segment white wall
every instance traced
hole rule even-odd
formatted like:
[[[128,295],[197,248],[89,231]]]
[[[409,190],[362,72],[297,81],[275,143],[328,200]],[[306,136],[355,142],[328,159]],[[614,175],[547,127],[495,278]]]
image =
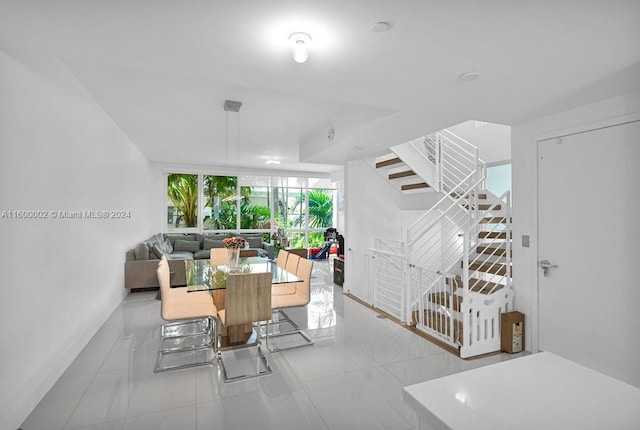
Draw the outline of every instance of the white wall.
[[[485,123],[479,126],[477,121],[467,121],[446,129],[471,143],[479,149],[480,158],[487,163],[495,163],[505,161],[511,159],[511,128],[505,125],[490,123]]]
[[[3,334],[0,351],[0,429],[14,429],[18,427],[121,301],[127,291],[123,287],[123,266],[126,250],[159,229],[151,192],[150,171],[146,160],[132,143],[86,93],[59,60],[44,57],[18,58],[0,50],[0,211],[39,210],[48,215],[48,219],[20,219],[0,218],[0,280],[0,326]],[[58,210],[130,210],[131,219],[54,219],[52,213]]]
[[[347,281],[352,281],[345,284],[344,289],[363,300],[367,301],[365,280],[362,273],[356,273],[362,264],[362,258],[374,244],[374,238],[403,240],[406,229],[420,216],[424,213],[427,209],[407,210],[401,209],[409,198],[397,190],[364,160],[347,161],[345,168],[345,196],[346,222],[345,235]],[[431,199],[435,197],[425,194],[416,194],[410,197],[417,199]]]
[[[512,164],[514,205],[513,210],[513,226],[514,234],[513,253],[515,300],[515,308],[526,315],[526,341],[527,349],[534,352],[538,350],[537,327],[537,278],[538,274],[537,223],[537,141],[559,135],[587,130],[606,125],[612,125],[622,119],[637,115],[640,111],[640,91],[628,94],[519,124],[512,126]],[[522,235],[530,235],[532,245],[528,248],[522,247]],[[633,268],[621,265],[620,270],[632,270]],[[626,217],[627,222],[638,222],[632,217]],[[620,344],[626,343],[630,339],[620,339]],[[634,314],[628,318],[638,318]],[[628,288],[637,288],[634,284]]]

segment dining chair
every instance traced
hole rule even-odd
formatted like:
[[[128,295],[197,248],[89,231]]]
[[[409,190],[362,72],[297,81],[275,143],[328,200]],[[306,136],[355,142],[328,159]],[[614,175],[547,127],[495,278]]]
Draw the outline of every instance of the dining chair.
[[[227,254],[226,248],[211,248],[210,251],[210,255],[211,265],[214,266],[220,265],[224,265],[228,263]]]
[[[242,274],[230,274],[227,279],[225,295],[225,308],[218,311],[218,317],[220,321],[220,328],[218,338],[218,357],[225,382],[236,381],[261,376],[272,373],[269,363],[261,349],[261,336],[256,336],[257,356],[257,363],[251,367],[256,373],[246,373],[235,376],[229,376],[223,352],[253,346],[244,344],[239,346],[221,348],[222,334],[223,330],[227,330],[232,326],[243,326],[247,324],[255,324],[266,320],[268,329],[272,311],[271,300],[271,291],[272,273],[244,273]],[[235,358],[239,358],[237,354],[233,354]]]
[[[296,254],[290,253],[289,253],[286,264],[285,269],[288,272],[296,274],[298,266],[299,262],[302,258]]]
[[[283,290],[278,290],[273,293],[271,299],[272,311],[272,319],[269,324],[273,327],[282,324],[289,324],[292,328],[285,331],[278,331],[278,333],[269,333],[269,327],[267,326],[265,336],[267,349],[271,352],[275,352],[313,345],[313,341],[283,310],[287,308],[306,306],[310,300],[310,281],[313,268],[313,261],[300,257],[295,274],[303,281],[286,285],[289,287],[295,286],[295,292],[291,293],[283,293]],[[287,336],[296,334],[302,336],[303,342],[280,347],[271,347],[269,344],[269,339],[275,337]]]
[[[161,330],[161,345],[154,370],[156,372],[209,364],[217,358],[214,349],[216,338],[215,334],[216,324],[215,320],[218,314],[211,295],[204,291],[200,292],[187,293],[185,288],[171,288],[169,266],[165,256],[159,262],[156,272],[161,292],[161,316],[167,323],[163,324]],[[174,361],[179,354],[185,354],[186,362]],[[166,346],[165,342],[173,343],[174,346]],[[170,364],[164,365],[164,359],[169,360]]]
[[[277,266],[283,269],[286,269],[286,265],[287,259],[290,254],[289,252],[283,249],[281,249],[278,254],[278,256],[276,262]]]

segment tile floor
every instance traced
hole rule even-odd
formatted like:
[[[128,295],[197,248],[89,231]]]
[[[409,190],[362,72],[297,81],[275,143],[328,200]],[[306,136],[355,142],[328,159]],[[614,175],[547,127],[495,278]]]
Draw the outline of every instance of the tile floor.
[[[343,295],[342,288],[332,284],[331,264],[325,261],[315,261],[311,303],[304,309],[286,311],[316,342],[314,346],[270,354],[266,353],[274,370],[273,374],[256,379],[224,384],[217,365],[153,373],[160,336],[160,304],[154,292],[129,294],[22,425],[23,430],[102,429],[165,430],[248,429],[253,428],[286,430],[291,429],[392,429],[407,430],[413,428],[413,412],[402,402],[401,387],[513,358],[504,354],[469,361],[461,360],[389,320],[378,318],[376,313]]]

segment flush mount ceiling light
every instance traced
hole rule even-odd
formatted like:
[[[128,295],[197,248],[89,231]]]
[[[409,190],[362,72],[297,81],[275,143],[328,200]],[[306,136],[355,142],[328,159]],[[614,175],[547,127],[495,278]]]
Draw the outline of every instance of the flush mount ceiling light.
[[[289,35],[289,40],[294,44],[292,54],[294,61],[298,63],[303,63],[307,61],[309,54],[307,44],[311,41],[311,37],[306,33],[300,32],[296,32]]]
[[[273,159],[269,159],[265,161],[265,164],[280,164],[280,161],[278,160]]]
[[[462,74],[457,77],[457,80],[463,82],[467,82],[475,80],[479,78],[480,76],[480,72],[475,71],[471,71]]]

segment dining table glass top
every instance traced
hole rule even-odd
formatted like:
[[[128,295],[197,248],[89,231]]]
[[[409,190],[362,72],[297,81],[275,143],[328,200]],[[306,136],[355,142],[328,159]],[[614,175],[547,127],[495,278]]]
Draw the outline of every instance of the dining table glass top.
[[[187,292],[214,290],[226,288],[226,281],[229,275],[247,273],[272,273],[272,284],[281,284],[286,283],[301,282],[302,279],[284,269],[277,266],[274,262],[262,257],[240,257],[237,269],[232,272],[228,264],[220,265],[211,265],[210,259],[192,260],[185,260],[185,264]]]

